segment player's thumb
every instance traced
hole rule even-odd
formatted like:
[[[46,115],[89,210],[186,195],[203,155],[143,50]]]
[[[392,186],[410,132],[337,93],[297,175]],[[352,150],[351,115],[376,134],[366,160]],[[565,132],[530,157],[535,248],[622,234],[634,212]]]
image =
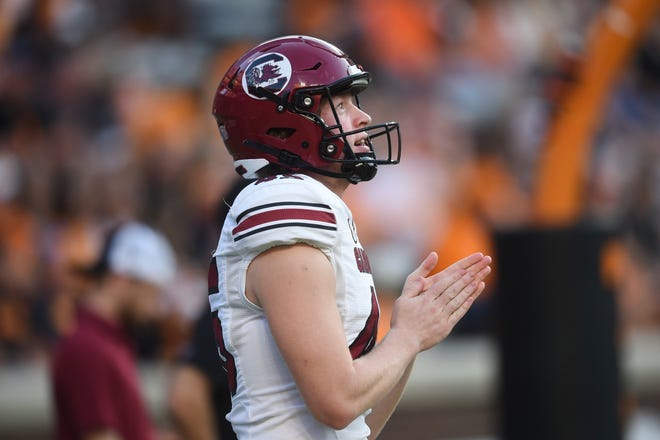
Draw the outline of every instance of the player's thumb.
[[[436,252],[431,252],[422,262],[407,278],[404,288],[402,292],[402,296],[415,296],[422,292],[426,288],[425,283],[425,279],[437,264],[438,260],[438,256]]]

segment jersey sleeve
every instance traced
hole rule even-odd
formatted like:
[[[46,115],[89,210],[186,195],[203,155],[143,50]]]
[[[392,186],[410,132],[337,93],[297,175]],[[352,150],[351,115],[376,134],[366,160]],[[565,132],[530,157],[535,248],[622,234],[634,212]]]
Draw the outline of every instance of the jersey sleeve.
[[[300,243],[305,243],[323,250],[331,250],[337,239],[337,216],[330,200],[308,182],[292,176],[262,183],[256,183],[237,199],[231,211],[233,221],[231,235],[236,247],[243,255],[254,256],[272,247]]]

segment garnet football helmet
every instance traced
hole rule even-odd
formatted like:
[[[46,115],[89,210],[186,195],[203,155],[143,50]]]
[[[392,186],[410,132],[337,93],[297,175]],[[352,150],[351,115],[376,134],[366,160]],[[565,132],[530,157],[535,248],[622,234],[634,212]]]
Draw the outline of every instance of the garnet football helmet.
[[[349,92],[356,96],[370,84],[370,75],[350,59],[338,48],[322,40],[305,36],[288,36],[267,41],[248,51],[231,66],[218,86],[213,105],[213,112],[226,147],[233,157],[236,171],[245,178],[255,178],[259,170],[272,163],[292,171],[309,170],[328,176],[347,179],[353,183],[369,180],[376,174],[378,164],[397,164],[400,160],[401,144],[398,122],[390,122],[366,126],[346,132],[339,122],[331,99],[333,95]],[[357,133],[366,133],[370,153],[354,153],[346,137]],[[319,115],[321,103],[325,97],[329,102],[336,121],[324,121]],[[331,171],[328,165],[341,162],[341,171]]]

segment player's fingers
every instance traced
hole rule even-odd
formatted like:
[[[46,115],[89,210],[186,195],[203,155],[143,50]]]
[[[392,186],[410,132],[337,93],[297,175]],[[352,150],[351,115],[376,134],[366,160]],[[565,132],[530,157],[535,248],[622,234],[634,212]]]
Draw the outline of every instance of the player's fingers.
[[[477,287],[474,292],[463,301],[457,309],[449,316],[448,321],[449,325],[453,328],[467,312],[475,301],[483,291],[485,288],[485,283],[482,281],[478,283]]]
[[[433,295],[435,301],[439,301],[439,305],[443,308],[452,300],[464,289],[470,284],[474,278],[474,274],[465,270],[461,270],[460,272],[455,272],[453,276],[447,278],[439,282],[433,286]]]
[[[481,281],[490,273],[489,263],[493,260],[488,256],[483,256],[482,258],[467,269],[461,269],[461,272],[455,272],[461,276],[452,276],[445,279],[441,280],[433,287],[435,299],[441,301],[441,306],[443,306],[452,300],[467,286],[474,280]]]
[[[478,252],[467,256],[457,261],[431,277],[431,282],[436,283],[441,282],[443,277],[454,273],[468,270],[483,260],[484,256],[482,252]]]
[[[443,312],[450,314],[452,314],[457,310],[473,295],[478,291],[484,279],[491,271],[489,266],[487,266],[471,277],[469,282],[453,297],[443,294],[440,299],[444,303]]]
[[[425,278],[433,269],[436,265],[438,260],[438,256],[436,252],[431,252],[422,262],[407,278],[402,292],[402,296],[415,296],[425,290],[428,284]]]
[[[440,277],[429,281],[433,282],[425,293],[432,296],[435,301],[446,291],[453,286],[458,286],[454,289],[458,292],[466,284],[474,277],[466,270],[462,269],[457,269],[445,273]],[[455,292],[452,297],[456,294]]]
[[[483,259],[484,253],[478,252],[467,256],[449,266],[449,268],[456,267],[459,269],[466,269],[470,268],[473,264],[477,263]]]

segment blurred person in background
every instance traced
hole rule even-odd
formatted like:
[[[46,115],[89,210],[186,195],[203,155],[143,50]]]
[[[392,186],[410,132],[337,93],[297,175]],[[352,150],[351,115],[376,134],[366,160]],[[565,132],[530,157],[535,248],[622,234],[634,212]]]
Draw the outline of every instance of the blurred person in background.
[[[62,338],[54,352],[52,364],[53,395],[56,412],[56,439],[103,439],[144,440],[154,438],[156,433],[141,395],[139,378],[136,366],[131,330],[158,317],[160,290],[173,279],[176,269],[175,255],[167,239],[160,233],[144,224],[128,222],[120,225],[109,233],[100,256],[93,266],[83,270],[84,274],[95,280],[92,290],[82,299],[73,331]]]
[[[371,117],[361,109],[357,97],[370,83],[371,76],[336,47],[314,37],[290,36],[267,41],[248,51],[231,66],[218,86],[213,108],[222,138],[234,161],[234,169],[244,178],[258,178],[238,195],[227,216],[209,270],[209,296],[216,339],[232,396],[232,409],[227,417],[239,438],[375,439],[399,402],[417,354],[444,340],[485,287],[483,280],[490,271],[490,257],[476,252],[435,275],[429,276],[439,257],[432,251],[409,276],[392,310],[391,331],[377,344],[379,307],[368,257],[360,243],[352,213],[341,197],[350,185],[373,179],[379,166],[399,163],[401,144],[397,122],[371,125]]]
[[[230,393],[226,375],[219,371],[219,359],[212,328],[212,317],[207,306],[195,322],[193,331],[184,353],[174,371],[169,384],[168,409],[175,428],[181,437],[188,440],[220,440],[237,439],[230,423],[225,419],[231,408]]]
[[[226,374],[219,371],[220,361],[213,332],[212,317],[207,302],[194,324],[194,328],[175,369],[170,382],[168,398],[168,409],[175,427],[180,435],[187,440],[225,440],[236,439],[236,435],[226,417],[231,409],[231,397]],[[232,184],[223,198],[217,217],[218,224],[222,224],[236,197],[251,181],[239,177]]]

